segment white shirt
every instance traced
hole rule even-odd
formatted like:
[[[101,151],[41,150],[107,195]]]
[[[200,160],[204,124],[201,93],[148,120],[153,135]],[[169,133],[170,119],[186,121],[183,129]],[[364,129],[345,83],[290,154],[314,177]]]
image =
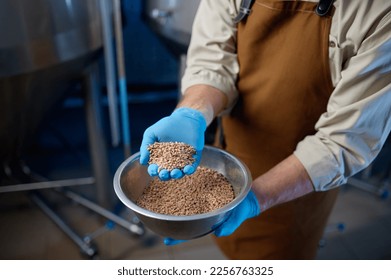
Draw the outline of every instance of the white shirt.
[[[337,0],[334,2],[335,10],[329,36],[329,62],[332,81],[335,88],[329,100],[326,112],[321,115],[315,126],[316,134],[308,136],[299,143],[294,153],[306,169],[317,191],[327,190],[346,183],[348,178],[368,166],[380,151],[391,129],[391,0]],[[182,81],[182,93],[189,87],[196,84],[206,84],[214,87],[225,93],[229,101],[228,109],[233,106],[239,94],[236,87],[236,82],[239,70],[236,52],[236,26],[233,21],[240,6],[240,0],[202,0],[195,18],[187,59],[187,66]]]

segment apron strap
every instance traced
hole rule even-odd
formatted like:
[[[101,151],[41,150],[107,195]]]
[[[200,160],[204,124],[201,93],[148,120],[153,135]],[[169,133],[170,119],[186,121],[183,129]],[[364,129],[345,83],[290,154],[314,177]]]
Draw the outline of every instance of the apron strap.
[[[234,22],[237,23],[238,23],[241,21],[250,14],[251,10],[251,6],[254,0],[242,0],[239,11],[239,14],[234,18]]]
[[[331,7],[334,1],[335,0],[320,0],[316,8],[316,14],[322,17],[323,16],[327,15],[330,10]]]
[[[238,23],[248,16],[250,14],[252,5],[254,0],[242,0],[241,3],[238,15],[234,18],[234,23]],[[335,0],[320,0],[316,8],[316,12],[318,16],[323,16],[327,15],[334,1]]]

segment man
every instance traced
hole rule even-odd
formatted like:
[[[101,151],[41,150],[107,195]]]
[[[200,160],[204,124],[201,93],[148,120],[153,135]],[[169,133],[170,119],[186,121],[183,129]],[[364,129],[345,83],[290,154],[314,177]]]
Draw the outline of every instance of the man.
[[[391,129],[391,2],[387,0],[364,1],[344,0],[299,1],[245,0],[202,0],[195,19],[185,74],[182,80],[183,97],[175,112],[146,129],[140,151],[142,164],[147,164],[149,155],[146,147],[156,141],[181,141],[194,146],[199,156],[204,145],[203,135],[207,126],[217,115],[222,117],[221,135],[224,148],[237,156],[247,164],[254,179],[251,192],[224,224],[215,231],[217,244],[228,257],[234,259],[315,259],[318,243],[337,195],[337,187],[345,183],[347,179],[367,166],[380,151]],[[150,175],[158,175],[162,180],[174,179],[193,172],[199,161],[195,165],[172,173],[149,169]],[[174,240],[166,239],[168,244],[176,244]]]

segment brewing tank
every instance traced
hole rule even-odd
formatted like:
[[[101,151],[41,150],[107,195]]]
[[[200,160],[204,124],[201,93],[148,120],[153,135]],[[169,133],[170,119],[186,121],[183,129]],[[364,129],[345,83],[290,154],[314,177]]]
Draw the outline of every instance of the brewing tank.
[[[189,45],[194,18],[201,0],[146,0],[143,7],[144,17],[151,28],[161,39],[166,45],[170,51],[177,55],[185,54]]]
[[[30,142],[41,122],[51,109],[67,92],[80,77],[88,65],[97,58],[102,47],[99,4],[99,0],[0,0],[0,128],[0,163],[8,163],[19,159]]]

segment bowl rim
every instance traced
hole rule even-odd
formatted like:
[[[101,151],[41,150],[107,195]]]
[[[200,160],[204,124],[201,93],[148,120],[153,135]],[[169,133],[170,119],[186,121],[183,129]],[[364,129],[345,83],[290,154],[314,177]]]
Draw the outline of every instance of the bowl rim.
[[[140,152],[136,152],[120,164],[115,173],[113,180],[114,189],[117,196],[123,204],[136,213],[147,217],[161,220],[172,221],[187,221],[198,220],[212,217],[220,215],[228,212],[241,203],[247,195],[251,189],[252,181],[252,177],[250,172],[248,168],[240,159],[228,152],[220,148],[208,145],[204,145],[204,149],[214,150],[223,153],[234,160],[239,165],[242,170],[248,174],[246,185],[241,193],[237,196],[230,202],[222,207],[210,212],[200,214],[192,215],[185,215],[179,216],[163,214],[154,212],[146,209],[139,206],[128,198],[123,191],[120,184],[121,175],[130,162],[134,161],[140,157]]]

